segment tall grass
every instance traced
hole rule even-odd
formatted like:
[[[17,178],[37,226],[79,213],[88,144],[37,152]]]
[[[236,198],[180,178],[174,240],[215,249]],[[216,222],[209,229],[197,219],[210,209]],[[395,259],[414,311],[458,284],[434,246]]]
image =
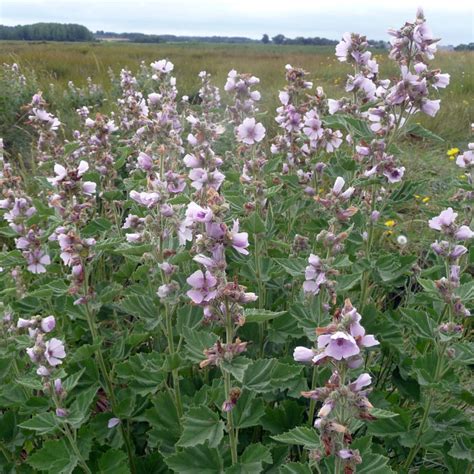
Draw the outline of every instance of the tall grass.
[[[47,89],[52,83],[58,91],[65,88],[70,79],[79,85],[84,84],[88,75],[106,88],[109,81],[107,70],[111,68],[116,74],[124,66],[136,71],[142,60],[148,63],[159,58],[168,57],[175,65],[179,91],[184,95],[192,95],[197,92],[199,85],[197,74],[205,68],[213,75],[217,84],[223,85],[228,72],[232,68],[253,73],[261,79],[261,90],[263,95],[262,110],[272,110],[278,106],[278,89],[284,86],[284,66],[288,63],[308,70],[315,84],[323,86],[328,95],[335,96],[343,93],[344,78],[348,71],[346,66],[335,59],[332,47],[304,46],[203,44],[167,44],[87,43],[50,43],[0,42],[0,62],[18,62],[24,67],[34,69],[38,76],[40,86]],[[451,74],[451,85],[447,91],[443,91],[444,101],[440,113],[434,118],[422,118],[422,124],[447,140],[448,144],[463,140],[466,136],[470,123],[474,121],[474,52],[443,52],[438,54],[433,65]],[[384,76],[394,77],[396,70],[386,56],[386,51],[379,50],[375,52]],[[273,126],[263,117],[266,126]]]

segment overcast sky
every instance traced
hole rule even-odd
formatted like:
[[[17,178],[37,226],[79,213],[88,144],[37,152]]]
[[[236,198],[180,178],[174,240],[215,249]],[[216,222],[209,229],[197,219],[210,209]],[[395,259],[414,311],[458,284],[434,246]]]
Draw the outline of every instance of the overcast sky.
[[[371,39],[385,39],[387,27],[399,27],[407,20],[413,20],[417,6],[421,5],[435,35],[442,38],[444,44],[456,44],[474,41],[474,31],[473,0],[391,0],[176,0],[0,0],[0,24],[11,25],[50,21],[80,23],[93,31],[100,30],[119,32],[138,32],[160,34],[245,36],[259,39],[264,32],[271,36],[280,33],[288,37],[303,36],[319,36],[338,40],[345,31],[355,31],[365,34]]]

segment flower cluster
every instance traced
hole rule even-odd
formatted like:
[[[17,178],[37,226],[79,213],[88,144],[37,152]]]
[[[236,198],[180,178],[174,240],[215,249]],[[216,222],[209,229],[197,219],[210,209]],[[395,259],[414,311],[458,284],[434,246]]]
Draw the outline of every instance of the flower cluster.
[[[259,91],[253,90],[253,87],[260,83],[260,79],[250,74],[239,73],[235,70],[231,70],[228,74],[227,81],[223,89],[232,96],[233,103],[227,108],[232,123],[237,127],[245,120],[243,119],[254,117],[258,110],[257,103],[261,100],[261,95]]]
[[[61,403],[64,399],[66,395],[62,386],[61,379],[54,377],[54,372],[58,366],[62,364],[66,354],[64,344],[62,341],[56,338],[48,338],[49,334],[55,329],[56,321],[54,316],[50,316],[43,318],[38,315],[30,319],[18,318],[17,325],[17,329],[27,329],[29,337],[34,341],[34,346],[25,349],[31,361],[38,367],[36,373],[42,377],[43,384],[46,390],[50,394],[56,405],[56,415],[60,417],[67,416],[67,411],[61,407]]]
[[[445,259],[449,274],[435,282],[439,292],[445,302],[451,308],[453,315],[464,317],[471,315],[470,311],[464,305],[461,298],[456,291],[460,284],[460,277],[461,267],[458,261],[469,251],[465,246],[459,243],[468,241],[474,237],[474,232],[466,225],[460,225],[456,224],[457,213],[451,208],[444,210],[437,216],[429,220],[429,227],[434,230],[438,231],[443,235],[446,240],[437,241],[430,246],[437,255]]]
[[[275,119],[281,129],[281,133],[274,139],[271,150],[275,154],[284,153],[286,158],[283,168],[285,174],[294,169],[298,175],[304,174],[310,181],[315,170],[311,163],[312,156],[317,152],[323,150],[327,153],[333,153],[342,143],[342,132],[323,127],[320,116],[328,107],[324,92],[319,86],[314,96],[309,95],[309,91],[313,86],[312,82],[306,80],[307,72],[302,69],[295,68],[288,64],[286,68],[287,86],[279,94],[281,105],[277,110],[277,115]]]
[[[37,223],[30,224],[29,219],[36,214],[37,211],[30,197],[26,195],[21,186],[22,179],[15,175],[10,164],[3,159],[3,141],[0,139],[0,186],[2,190],[0,197],[0,210],[4,210],[2,217],[8,223],[10,228],[19,236],[15,238],[15,245],[17,249],[21,251],[25,259],[27,266],[27,270],[32,273],[37,274],[46,272],[46,266],[50,264],[51,260],[44,247],[44,232]]]
[[[318,413],[318,417],[313,424],[319,430],[324,449],[324,456],[334,455],[344,460],[347,472],[354,472],[354,465],[362,462],[358,452],[350,450],[352,439],[349,429],[349,423],[352,417],[368,420],[374,419],[369,410],[373,407],[366,397],[369,391],[366,387],[371,384],[371,377],[368,373],[361,374],[354,382],[346,382],[347,370],[360,367],[363,361],[361,355],[361,349],[374,346],[380,344],[373,335],[367,335],[364,328],[361,324],[361,316],[347,298],[341,311],[336,312],[330,325],[316,329],[317,337],[317,349],[308,348],[299,346],[295,348],[293,356],[295,361],[317,365],[330,362],[333,367],[333,374],[324,387],[302,392],[303,397],[323,403]]]
[[[44,162],[56,159],[61,156],[63,152],[63,148],[58,137],[57,132],[61,123],[57,117],[47,111],[47,104],[42,96],[42,92],[37,92],[32,98],[31,102],[25,108],[28,115],[28,123],[35,131],[38,135],[36,146],[37,158],[40,164]]]

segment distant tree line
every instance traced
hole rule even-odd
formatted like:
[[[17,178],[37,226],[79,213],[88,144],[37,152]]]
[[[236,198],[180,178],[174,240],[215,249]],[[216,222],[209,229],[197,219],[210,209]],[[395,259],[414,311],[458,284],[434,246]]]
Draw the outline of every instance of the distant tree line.
[[[288,38],[281,33],[270,38],[268,34],[264,34],[260,40],[237,36],[179,36],[166,34],[160,35],[139,33],[135,32],[125,33],[106,32],[102,30],[97,31],[93,34],[84,26],[76,24],[46,23],[37,23],[29,25],[7,26],[0,25],[0,40],[52,41],[94,41],[104,39],[119,39],[137,43],[179,43],[192,42],[215,43],[246,44],[259,43],[281,45],[306,45],[335,46],[339,41],[318,37],[304,37]],[[389,45],[386,41],[368,40],[369,46],[379,49],[386,49]],[[474,43],[457,45],[454,49],[457,51],[474,50]]]
[[[472,42],[468,44],[461,44],[455,47],[454,50],[459,51],[473,51],[474,49],[474,43]]]
[[[224,43],[257,43],[260,41],[244,37],[210,36],[179,36],[167,34],[160,35],[137,33],[123,33],[107,32],[100,30],[95,32],[96,39],[120,39],[138,43],[164,43],[171,42],[175,43],[188,42]]]
[[[52,41],[94,41],[94,35],[84,26],[76,24],[44,23],[38,23],[29,25],[8,26],[0,25],[0,40]]]
[[[339,40],[331,40],[326,38],[316,37],[305,37],[287,38],[282,34],[275,35],[271,40],[267,34],[264,34],[261,40],[262,43],[267,44],[271,42],[278,45],[312,45],[333,46],[338,44]],[[384,41],[372,40],[368,40],[369,45],[374,48],[378,48],[382,49],[388,47],[388,43]]]

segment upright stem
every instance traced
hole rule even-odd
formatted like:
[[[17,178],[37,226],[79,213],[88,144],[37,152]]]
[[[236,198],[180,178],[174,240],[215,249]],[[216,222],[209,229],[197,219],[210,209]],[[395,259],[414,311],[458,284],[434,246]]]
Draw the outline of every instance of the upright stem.
[[[373,244],[374,224],[372,218],[372,214],[375,210],[376,192],[376,184],[372,184],[371,201],[371,210],[369,230],[367,240],[366,253],[366,257],[370,260],[371,249]],[[362,313],[366,305],[366,301],[368,296],[369,280],[370,270],[365,270],[362,277],[361,292],[361,300],[360,309]]]
[[[69,425],[66,424],[65,427],[64,431],[63,431],[67,438],[70,444],[72,449],[76,455],[79,463],[86,474],[92,474],[92,472],[87,465],[77,445],[73,435],[70,429]]]
[[[233,414],[231,409],[227,413],[227,428],[229,436],[229,442],[231,451],[232,465],[236,464],[238,460],[238,453],[237,449],[238,441],[234,427],[233,422]],[[226,312],[225,316],[226,328],[226,344],[229,344],[233,342],[233,324],[229,306],[226,301]],[[224,371],[224,381],[225,397],[229,396],[231,389],[231,376],[228,371]]]
[[[316,400],[312,398],[310,401],[310,404],[308,418],[308,425],[313,426],[314,421],[314,417],[316,405]],[[312,390],[316,384],[317,374],[316,365],[314,365],[312,371],[312,380],[310,390]]]
[[[165,304],[165,310],[166,328],[168,343],[169,352],[172,359],[175,353],[176,353],[174,344],[172,322],[172,314],[170,313],[168,304]],[[179,418],[183,415],[183,409],[180,390],[178,369],[173,368],[172,371],[173,384],[175,400],[176,407]],[[173,360],[171,360],[171,363],[174,363]]]
[[[105,382],[107,394],[112,406],[112,411],[116,413],[117,402],[115,396],[114,388],[104,359],[100,345],[99,336],[92,312],[91,312],[88,301],[87,301],[85,305],[87,320],[92,337],[94,345],[98,344],[95,353],[100,371]],[[129,461],[129,466],[132,473],[135,474],[136,470],[134,462],[134,454],[129,435],[128,422],[125,427],[123,422],[119,424],[126,448]]]
[[[254,234],[255,250],[255,268],[256,278],[258,286],[258,305],[259,309],[264,308],[265,300],[265,288],[263,284],[262,277],[261,254],[260,255],[258,234]],[[262,322],[264,323],[259,324],[259,335],[260,353],[263,357],[264,345],[264,339],[266,327],[266,322]]]
[[[419,426],[416,438],[417,440],[416,444],[412,447],[409,453],[406,461],[404,467],[408,470],[414,459],[419,451],[421,447],[421,439],[425,432],[426,425],[431,408],[435,393],[434,390],[430,389],[430,392],[425,402],[423,416]],[[438,352],[438,358],[436,367],[435,372],[435,382],[437,382],[442,372],[443,365],[444,359],[443,360],[444,349],[446,344],[440,344]]]

